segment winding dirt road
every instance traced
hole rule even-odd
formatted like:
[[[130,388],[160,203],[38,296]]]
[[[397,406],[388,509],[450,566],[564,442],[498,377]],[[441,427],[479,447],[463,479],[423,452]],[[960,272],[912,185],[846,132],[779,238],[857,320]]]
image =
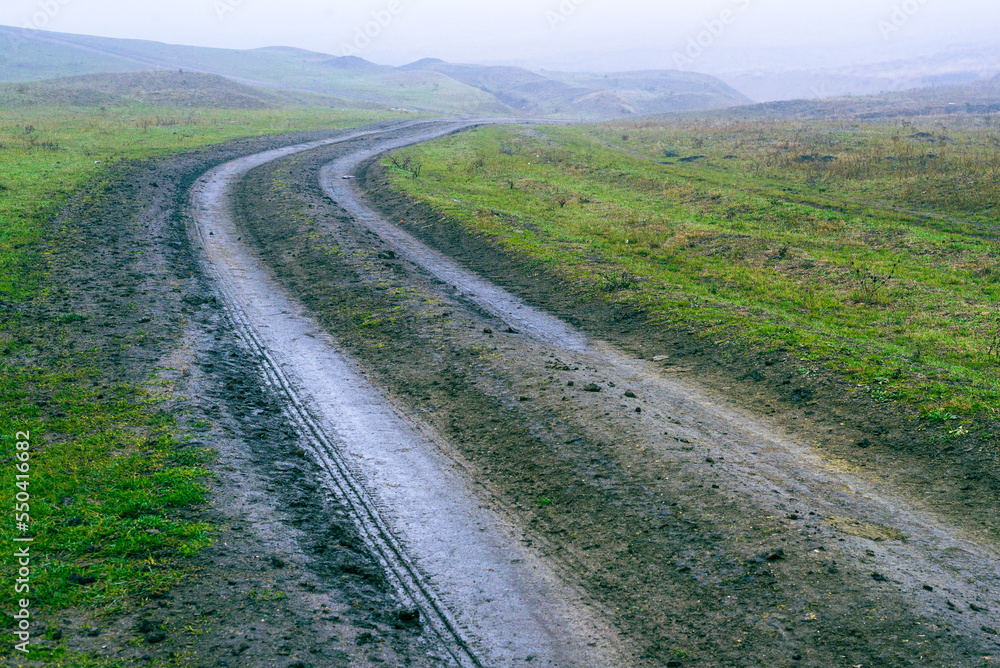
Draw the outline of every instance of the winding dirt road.
[[[253,168],[291,154],[372,135],[364,133],[276,150],[230,162],[206,174],[193,188],[195,235],[206,265],[245,344],[258,355],[268,383],[288,398],[287,418],[311,446],[311,455],[322,464],[331,486],[353,507],[360,530],[402,598],[422,611],[425,620],[458,666],[506,665],[526,660],[538,665],[617,665],[614,636],[533,553],[521,548],[517,530],[486,509],[468,482],[457,475],[451,462],[421,425],[406,420],[338,349],[338,345],[270,276],[238,233],[231,211],[231,184]],[[436,126],[422,137],[454,131],[458,126]],[[421,128],[417,122],[398,129]]]
[[[448,259],[372,209],[352,175],[376,155],[470,127],[482,122],[410,122],[384,131],[368,131],[253,155],[211,170],[193,187],[193,237],[240,336],[258,358],[266,382],[287,398],[287,416],[328,474],[328,484],[353,507],[361,531],[403,600],[421,609],[425,623],[458,665],[622,666],[653,665],[637,657],[633,644],[656,645],[658,638],[626,638],[614,629],[621,626],[624,615],[590,597],[583,568],[558,548],[529,547],[533,542],[501,492],[480,487],[449,437],[371,382],[360,364],[344,353],[336,338],[289,292],[248,242],[232,211],[235,185],[255,168],[310,152],[319,155],[347,143],[316,175],[338,214],[377,237],[410,267],[417,279],[440,286],[441,297],[463,310],[470,332],[485,324],[511,329],[478,383],[512,406],[531,397],[571,426],[575,422],[618,442],[636,469],[669,464],[671,474],[657,477],[644,488],[655,506],[657,496],[698,487],[731,510],[721,514],[692,508],[719,531],[715,541],[725,552],[741,553],[740,563],[759,564],[789,597],[802,584],[797,579],[823,572],[851,580],[850,593],[828,582],[802,587],[794,622],[788,616],[760,614],[761,601],[742,602],[741,586],[732,586],[729,601],[713,601],[711,609],[727,610],[712,624],[723,633],[732,625],[733,657],[740,657],[737,619],[750,629],[759,625],[775,638],[773,648],[763,639],[743,660],[718,658],[702,665],[856,665],[837,643],[826,643],[854,614],[850,600],[875,600],[901,637],[861,638],[871,649],[870,662],[861,665],[981,665],[998,654],[995,629],[1000,627],[1000,563],[996,544],[937,515],[919,500],[887,488],[877,473],[853,470],[778,428],[665,371],[661,364],[637,358],[577,330]],[[642,558],[644,566],[667,582],[693,570],[688,562]],[[677,609],[697,610],[701,583],[676,585]],[[666,504],[654,527],[669,522],[677,503]],[[796,558],[798,565],[783,572],[781,564]],[[683,651],[667,665],[683,665]],[[589,382],[602,391],[580,392]],[[756,566],[740,571],[753,580]]]

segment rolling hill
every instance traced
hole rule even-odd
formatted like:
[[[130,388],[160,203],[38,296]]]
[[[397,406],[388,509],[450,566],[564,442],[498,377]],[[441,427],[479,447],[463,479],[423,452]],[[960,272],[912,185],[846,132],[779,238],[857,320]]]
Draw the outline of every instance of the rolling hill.
[[[0,27],[0,83],[107,73],[169,70],[218,75],[246,85],[335,96],[357,106],[382,105],[425,111],[475,115],[492,114],[545,116],[557,118],[603,119],[686,110],[712,109],[748,103],[749,99],[719,80],[706,75],[666,71],[607,74],[536,73],[524,68],[452,64],[430,58],[399,68],[372,63],[357,57],[339,57],[291,47],[274,47],[246,50],[218,49]]]
[[[711,76],[673,71],[656,71],[598,74],[549,72],[537,73],[517,67],[453,64],[434,59],[425,59],[400,68],[409,71],[433,71],[442,73],[456,80],[490,93],[509,107],[525,114],[609,118],[660,113],[667,111],[723,108],[751,101],[734,89]]]
[[[956,85],[932,86],[878,95],[772,102],[706,112],[708,117],[723,120],[764,120],[768,119],[807,120],[838,118],[864,121],[890,118],[938,116],[954,114],[1000,114],[1000,75],[991,79]]]

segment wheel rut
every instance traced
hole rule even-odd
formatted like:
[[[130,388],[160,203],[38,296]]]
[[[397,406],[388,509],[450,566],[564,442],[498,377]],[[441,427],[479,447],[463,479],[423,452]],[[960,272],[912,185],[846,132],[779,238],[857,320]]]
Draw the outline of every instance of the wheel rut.
[[[207,172],[193,187],[190,236],[240,338],[257,359],[264,382],[286,399],[285,416],[302,438],[310,455],[326,471],[328,485],[352,507],[361,534],[403,602],[420,610],[424,627],[435,635],[455,666],[519,665],[622,665],[613,631],[544,565],[537,555],[522,547],[517,528],[489,510],[436,442],[432,431],[397,410],[298,303],[278,286],[240,234],[232,213],[232,186],[253,168],[300,152],[381,135],[392,139],[402,134],[424,136],[455,131],[467,124],[417,122],[386,130],[355,132],[333,139],[288,147],[238,159]]]
[[[288,419],[311,443],[311,454],[330,474],[329,484],[354,506],[357,522],[402,598],[419,607],[456,665],[653,666],[625,646],[608,620],[629,626],[637,613],[608,614],[575,588],[574,573],[587,580],[589,555],[616,554],[621,571],[676,567],[676,573],[644,580],[678,609],[662,622],[684,636],[684,626],[724,637],[739,628],[748,643],[718,652],[701,642],[705,665],[840,665],[916,665],[927,652],[939,666],[980,665],[978,657],[996,657],[1000,580],[996,541],[964,530],[883,483],[874,471],[859,471],[677,376],[655,361],[641,359],[590,337],[475,274],[376,213],[353,176],[377,155],[483,122],[416,122],[377,134],[367,132],[251,156],[211,171],[194,187],[194,226],[205,264],[248,346],[257,352],[266,381],[288,397]],[[591,545],[540,551],[528,549],[516,514],[471,486],[470,475],[441,434],[367,380],[366,373],[280,282],[243,238],[231,212],[233,184],[256,167],[349,140],[364,143],[317,168],[320,185],[343,221],[373,235],[440,291],[442,304],[463,308],[471,330],[487,332],[506,326],[509,331],[473,369],[481,378],[464,380],[518,415],[544,412],[559,424],[583,425],[625,466],[593,478],[609,501],[593,509],[610,517],[607,505],[623,506],[621,527],[606,527],[614,548]],[[671,557],[639,544],[636,503],[614,499],[624,489],[611,479],[627,480],[642,495],[678,493],[690,502],[655,511],[653,529],[685,532],[712,551],[686,550],[681,535]],[[584,478],[608,463],[595,450],[572,455],[570,438],[552,465],[577,457],[572,478]],[[698,565],[719,548],[714,562],[730,558],[731,580],[710,583],[711,572]],[[688,650],[660,646],[665,637],[643,637],[650,657],[679,656]],[[781,595],[776,613],[765,599],[745,600],[742,592],[768,589]],[[634,588],[600,600],[606,607],[643,598]],[[709,583],[733,595],[705,602]],[[543,393],[562,386],[562,402]],[[696,620],[700,608],[716,621]],[[744,617],[726,621],[734,607]],[[788,606],[799,618],[780,613]]]

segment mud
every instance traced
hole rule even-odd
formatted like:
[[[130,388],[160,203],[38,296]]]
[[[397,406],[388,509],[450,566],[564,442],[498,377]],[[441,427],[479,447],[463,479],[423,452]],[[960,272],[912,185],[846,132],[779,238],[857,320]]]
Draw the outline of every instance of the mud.
[[[568,578],[576,578],[590,595],[615,613],[615,622],[644,650],[636,665],[979,665],[997,650],[988,629],[994,628],[990,602],[996,577],[994,547],[957,531],[951,518],[928,514],[899,490],[887,490],[781,431],[780,426],[749,415],[702,388],[672,380],[667,371],[603,346],[582,353],[528,337],[443,283],[439,277],[402,259],[406,256],[324,200],[315,180],[322,166],[339,153],[321,151],[260,168],[243,183],[240,196],[247,227],[281,282],[304,302],[402,406],[411,407],[453,443],[498,506],[510,510],[530,532],[529,537]],[[447,222],[394,210],[412,229],[439,230]],[[461,248],[444,248],[467,259],[484,250],[478,239]],[[592,382],[601,392],[581,392]]]
[[[485,508],[466,480],[450,471],[453,467],[418,419],[398,414],[339,352],[339,345],[272,282],[233,223],[229,193],[232,183],[255,166],[317,145],[311,144],[230,162],[200,178],[193,191],[193,235],[197,240],[213,282],[245,341],[256,351],[268,382],[286,395],[288,419],[308,441],[307,452],[329,472],[329,485],[355,509],[355,520],[398,594],[419,609],[422,617],[458,665],[616,665],[613,634],[604,634],[596,616],[573,599],[533,553],[520,545],[515,534],[502,519]],[[428,130],[402,126],[400,131],[420,136]]]
[[[217,543],[189,560],[158,554],[156,568],[181,566],[189,575],[179,586],[147,591],[103,614],[78,609],[38,621],[36,639],[45,647],[62,647],[129,666],[309,666],[446,665],[443,653],[386,584],[378,564],[366,548],[341,500],[324,491],[316,468],[305,456],[297,435],[290,430],[277,397],[260,383],[254,361],[240,344],[199,269],[187,239],[185,213],[191,185],[208,169],[243,155],[338,134],[312,133],[240,141],[169,159],[117,164],[75,196],[64,212],[50,224],[39,257],[48,262],[49,284],[47,297],[23,306],[4,305],[6,315],[18,319],[38,346],[19,363],[57,365],[71,373],[82,363],[91,370],[90,379],[111,400],[121,382],[140,383],[163,398],[164,421],[178,419],[182,432],[195,437],[183,447],[210,447],[219,453],[211,468],[209,506],[189,511],[191,518],[221,527]],[[59,416],[53,388],[35,387],[27,399],[41,407],[42,415]],[[73,314],[69,337],[51,322]],[[12,656],[13,665],[35,665]],[[70,353],[88,349],[86,359]]]

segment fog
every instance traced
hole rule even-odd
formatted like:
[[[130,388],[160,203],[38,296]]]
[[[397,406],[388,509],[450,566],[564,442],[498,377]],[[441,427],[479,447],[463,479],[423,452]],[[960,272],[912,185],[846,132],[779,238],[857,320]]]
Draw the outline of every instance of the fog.
[[[927,72],[947,73],[957,59],[966,69],[988,71],[998,63],[988,63],[1000,50],[990,47],[1000,41],[1000,4],[992,0],[746,0],[683,1],[621,0],[509,0],[477,3],[466,0],[369,0],[351,3],[310,0],[181,0],[142,2],[132,0],[5,0],[0,11],[0,23],[66,32],[145,39],[196,45],[238,48],[284,45],[340,55],[351,53],[382,64],[401,64],[425,57],[490,64],[516,64],[536,69],[601,70],[670,68],[728,75],[730,79],[789,69],[834,69],[921,58]]]

